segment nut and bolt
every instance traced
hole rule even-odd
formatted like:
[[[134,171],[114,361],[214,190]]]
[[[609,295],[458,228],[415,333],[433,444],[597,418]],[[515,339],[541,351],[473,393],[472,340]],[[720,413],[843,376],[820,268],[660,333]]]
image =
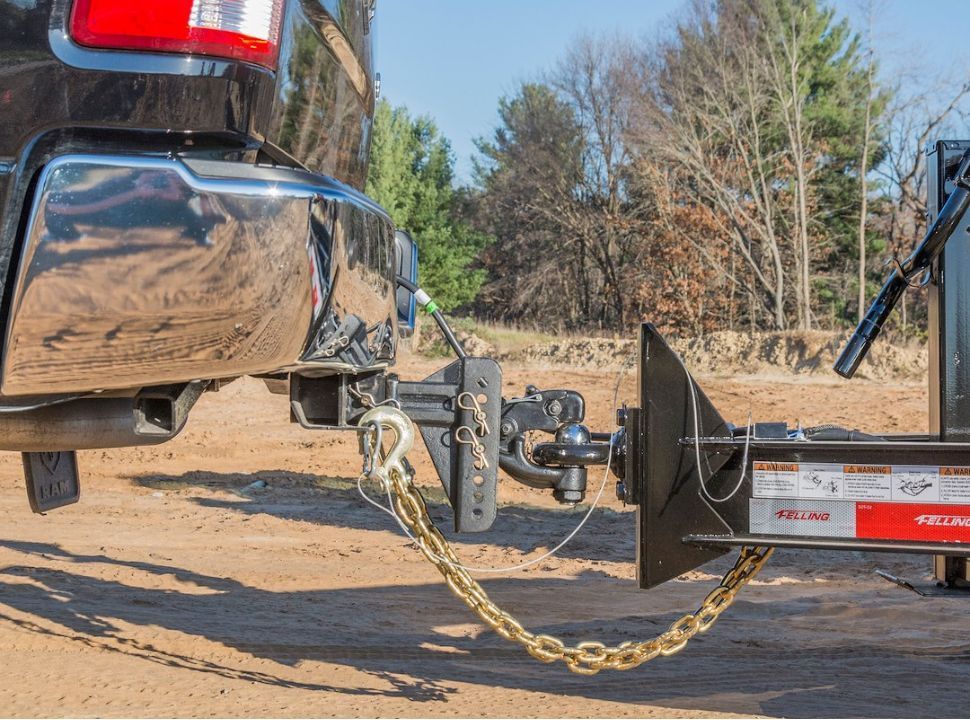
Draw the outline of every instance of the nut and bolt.
[[[547,414],[551,416],[556,416],[560,415],[563,409],[562,404],[557,400],[552,400],[547,404],[546,409]]]
[[[625,504],[627,503],[627,495],[626,486],[624,481],[621,480],[616,482],[616,495],[617,499],[621,501]]]
[[[576,505],[584,499],[585,495],[585,491],[575,490],[562,490],[556,489],[553,493],[554,497],[559,503],[572,505]]]

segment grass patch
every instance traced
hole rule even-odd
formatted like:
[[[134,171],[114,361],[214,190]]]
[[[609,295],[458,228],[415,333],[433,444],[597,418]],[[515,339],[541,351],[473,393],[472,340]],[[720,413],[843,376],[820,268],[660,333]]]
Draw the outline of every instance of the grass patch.
[[[555,333],[532,328],[516,326],[501,323],[485,322],[468,317],[448,317],[448,322],[461,341],[463,336],[473,335],[492,346],[496,355],[501,356],[519,351],[533,345],[548,343],[570,338],[586,337],[584,335],[569,333]],[[420,330],[421,338],[419,349],[421,355],[434,358],[452,356],[452,351],[442,337],[433,319],[422,317]]]

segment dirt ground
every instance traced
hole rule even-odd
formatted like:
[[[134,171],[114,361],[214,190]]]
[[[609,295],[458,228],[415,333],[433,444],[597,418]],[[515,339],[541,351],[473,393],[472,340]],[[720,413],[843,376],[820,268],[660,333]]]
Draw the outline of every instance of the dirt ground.
[[[952,716],[965,707],[970,665],[966,599],[922,599],[876,577],[877,566],[918,580],[928,577],[929,559],[890,555],[780,552],[714,628],[674,658],[662,658],[631,672],[581,678],[559,665],[543,666],[482,627],[384,515],[360,499],[353,484],[359,464],[353,436],[307,432],[289,424],[285,397],[270,395],[260,382],[243,379],[201,399],[183,436],[166,447],[82,453],[82,503],[41,517],[29,513],[18,456],[0,457],[0,506],[7,521],[0,535],[0,715],[9,716],[705,716]],[[634,513],[612,500],[612,485],[587,529],[558,556],[528,570],[482,580],[487,590],[529,627],[573,640],[597,638],[612,642],[652,635],[698,603],[730,561],[729,556],[649,593],[634,584]],[[716,405],[740,423],[751,408],[755,420],[835,421],[871,430],[921,431],[927,424],[923,385],[749,378],[700,378]],[[477,565],[505,565],[538,555],[570,531],[581,510],[561,510],[543,494],[503,481],[499,518],[489,534],[457,538],[462,556]],[[610,373],[506,366],[507,393],[518,394],[526,384],[574,387],[587,393],[591,426],[609,428],[613,379]],[[431,372],[436,362],[411,359],[401,373],[416,378]],[[436,482],[422,451],[418,473],[430,491]],[[621,398],[633,399],[634,377],[624,380]],[[435,519],[448,521],[448,508],[437,504]],[[261,479],[266,488],[246,488]]]

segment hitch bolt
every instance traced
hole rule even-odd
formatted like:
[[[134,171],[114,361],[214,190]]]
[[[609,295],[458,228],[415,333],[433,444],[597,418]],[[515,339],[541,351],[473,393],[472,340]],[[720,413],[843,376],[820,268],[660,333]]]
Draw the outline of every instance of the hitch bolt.
[[[552,416],[556,416],[560,415],[563,409],[562,404],[557,400],[551,400],[547,406],[547,413]]]
[[[508,436],[513,432],[514,428],[511,422],[506,420],[501,423],[500,428],[500,432],[502,436]]]
[[[616,493],[617,499],[621,501],[625,504],[627,503],[627,495],[625,481],[619,480],[616,484]]]
[[[575,505],[581,502],[585,496],[585,492],[580,490],[562,490],[556,489],[553,493],[555,499],[562,504]]]

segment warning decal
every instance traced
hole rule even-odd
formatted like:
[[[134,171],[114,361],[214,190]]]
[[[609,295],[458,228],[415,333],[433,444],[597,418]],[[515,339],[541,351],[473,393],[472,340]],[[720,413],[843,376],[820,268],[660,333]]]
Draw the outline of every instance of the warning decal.
[[[942,466],[838,464],[834,463],[787,463],[754,461],[752,474],[753,496],[761,498],[785,498],[872,501],[896,503],[911,503],[970,504],[970,467]]]
[[[939,501],[945,503],[970,502],[970,467],[956,467],[942,466],[939,472]]]
[[[843,498],[844,479],[841,467],[822,464],[799,464],[798,469],[798,497],[812,498],[839,499]]]
[[[798,497],[798,473],[799,465],[794,463],[755,462],[753,468],[754,495],[761,497]]]
[[[754,534],[901,541],[970,543],[970,466],[878,465],[824,463],[782,463],[755,460],[752,469],[753,496],[749,501],[749,528]]]
[[[856,465],[843,465],[845,478],[847,499],[870,500],[890,500],[892,496],[892,466]]]

